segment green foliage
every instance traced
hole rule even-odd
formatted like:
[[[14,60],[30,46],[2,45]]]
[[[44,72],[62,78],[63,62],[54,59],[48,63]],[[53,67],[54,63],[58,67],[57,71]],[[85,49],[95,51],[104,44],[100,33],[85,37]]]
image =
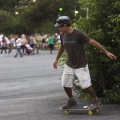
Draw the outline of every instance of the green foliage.
[[[93,0],[89,0],[87,4],[87,5],[84,6],[89,6],[89,19],[81,18],[77,21],[77,27],[81,29],[85,32],[92,38],[96,40],[106,47],[106,49],[112,52],[118,56],[116,57],[118,57],[116,61],[111,60],[104,55],[103,53],[89,45],[86,46],[87,56],[89,65],[91,72],[91,74],[92,82],[98,96],[102,98],[106,98],[103,100],[107,100],[104,102],[110,102],[114,103],[115,102],[120,103],[119,101],[120,99],[120,90],[119,92],[120,86],[120,76],[119,72],[120,68],[120,33],[119,35],[120,29],[119,27],[120,23],[120,1],[116,0],[99,0],[101,1]]]
[[[13,11],[15,6],[16,6],[18,0],[0,0],[0,10],[9,11]]]
[[[0,11],[0,29],[1,33],[6,33],[7,34],[10,29],[11,29],[12,19],[11,15],[9,15],[11,14],[5,11],[1,10]],[[6,31],[7,31],[7,32],[6,32]]]
[[[55,33],[56,32],[56,28],[54,26],[53,22],[49,21],[44,22],[42,23],[42,27],[38,27],[34,29],[35,32],[42,31],[40,32],[47,33]],[[46,28],[47,28],[47,29],[46,30]]]
[[[59,0],[36,0],[36,2],[33,2],[33,0],[0,0],[0,9],[4,11],[9,12],[14,22],[11,23],[11,32],[15,33],[23,33],[40,32],[44,32],[50,33],[57,32],[54,27],[53,25],[54,25],[58,16],[63,15],[67,15],[72,19],[76,19],[74,15],[74,6],[76,6],[76,8],[79,12],[80,8],[79,6],[80,6],[78,2],[79,0]],[[4,32],[9,33],[10,31],[8,29],[4,29],[4,31]],[[62,11],[59,11],[59,8],[62,8]],[[15,12],[18,12],[18,15],[15,15]],[[6,21],[6,26],[8,26],[7,23]],[[1,33],[3,30],[2,31],[0,31]],[[51,24],[51,28],[50,26]]]
[[[28,5],[28,9],[27,7],[26,10],[22,15],[23,22],[24,24],[27,18],[28,24],[29,22],[29,27],[36,30],[41,30],[38,32],[44,32],[48,31],[50,34],[50,32],[54,32],[55,30],[53,25],[52,24],[53,29],[49,27],[50,28],[45,27],[47,28],[44,27],[47,22],[49,23],[53,22],[51,23],[55,24],[55,22],[58,16],[62,15],[66,15],[70,16],[71,19],[75,18],[74,17],[74,5],[77,5],[78,0],[67,0],[69,1],[64,0],[58,1],[60,0],[42,0],[38,1],[34,4],[30,2]],[[59,11],[59,8],[62,8],[62,11]],[[41,29],[39,28],[37,27],[41,27]],[[69,4],[70,3],[72,4]]]
[[[20,20],[19,16],[14,14],[15,15],[11,15],[11,13],[7,11],[0,10],[0,33],[7,34],[12,34],[23,33],[22,30],[21,23],[20,25]]]
[[[99,50],[90,45],[89,44],[85,46],[87,58],[88,58],[88,62],[90,70],[92,81],[93,86],[97,94],[97,96],[99,96],[103,102],[110,103],[120,103],[120,55],[120,27],[119,29],[120,23],[120,1],[118,0],[99,0],[101,1],[95,0],[80,0],[81,4],[81,6],[86,8],[87,6],[89,9],[89,16],[87,20],[85,17],[81,17],[72,25],[74,26],[87,34],[90,38],[94,39],[102,44],[109,51],[117,55],[117,60],[115,61],[111,60],[103,53]],[[91,98],[77,85],[76,85],[74,90],[84,97],[85,100]]]

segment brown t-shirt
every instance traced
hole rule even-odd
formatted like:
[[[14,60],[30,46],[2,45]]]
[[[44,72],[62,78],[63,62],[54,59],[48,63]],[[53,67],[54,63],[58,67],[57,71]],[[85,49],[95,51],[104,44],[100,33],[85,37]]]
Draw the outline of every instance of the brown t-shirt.
[[[79,68],[84,67],[86,66],[87,62],[85,54],[84,45],[86,43],[90,40],[90,38],[82,32],[78,30],[74,29],[72,33],[71,34],[67,34],[65,33],[61,34],[61,44],[65,47],[68,57],[68,61],[67,59],[66,64],[70,67],[75,69]]]

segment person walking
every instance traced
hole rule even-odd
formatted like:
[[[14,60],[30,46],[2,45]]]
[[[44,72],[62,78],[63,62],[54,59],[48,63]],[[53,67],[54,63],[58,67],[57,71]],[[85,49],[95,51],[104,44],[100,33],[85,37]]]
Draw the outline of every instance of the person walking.
[[[2,57],[3,49],[4,51],[7,56],[7,40],[3,34],[3,36],[1,42],[1,55]]]
[[[54,39],[52,34],[50,34],[48,41],[49,48],[50,50],[51,55],[53,52],[52,52],[54,48]]]
[[[22,42],[21,49],[23,56],[25,53],[25,45],[27,42],[26,36],[27,35],[23,34],[21,36]]]
[[[36,46],[36,54],[39,54],[40,46],[41,39],[41,35],[38,33],[35,34]]]
[[[17,52],[16,53],[14,57],[16,58],[18,55],[19,53],[20,57],[23,57],[21,50],[22,41],[21,36],[22,35],[18,35],[18,36],[15,41],[16,47]]]
[[[13,39],[10,35],[8,38],[9,42],[7,44],[8,51],[8,55],[10,55],[10,53],[11,53],[13,48],[13,44],[12,39]]]
[[[76,75],[79,80],[81,87],[91,95],[94,100],[94,103],[88,108],[91,109],[96,109],[100,108],[101,104],[101,102],[97,96],[92,86],[91,80],[89,72],[88,63],[85,55],[84,44],[87,43],[88,43],[94,46],[99,49],[103,52],[111,59],[116,60],[117,58],[115,55],[105,49],[101,44],[94,40],[88,37],[86,34],[79,30],[74,29],[71,25],[70,20],[68,16],[59,16],[57,20],[55,25],[61,33],[60,37],[61,39],[61,44],[57,53],[55,61],[53,63],[53,67],[56,68],[57,68],[57,64],[60,57],[64,51],[65,50],[66,50],[68,57],[68,58],[65,65],[64,64],[64,68],[62,76],[62,85],[68,97],[68,99],[67,104],[62,106],[63,109],[67,109],[77,104],[74,98],[73,99],[72,91],[74,75],[75,77]]]
[[[33,49],[33,55],[35,55],[35,46],[36,42],[34,34],[31,34],[29,38],[29,43],[30,45]]]

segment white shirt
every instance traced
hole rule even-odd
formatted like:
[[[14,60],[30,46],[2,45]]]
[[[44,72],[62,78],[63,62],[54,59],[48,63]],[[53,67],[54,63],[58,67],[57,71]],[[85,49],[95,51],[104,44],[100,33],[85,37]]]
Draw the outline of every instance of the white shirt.
[[[20,38],[18,38],[15,43],[16,43],[16,46],[19,47],[22,45],[22,39]]]

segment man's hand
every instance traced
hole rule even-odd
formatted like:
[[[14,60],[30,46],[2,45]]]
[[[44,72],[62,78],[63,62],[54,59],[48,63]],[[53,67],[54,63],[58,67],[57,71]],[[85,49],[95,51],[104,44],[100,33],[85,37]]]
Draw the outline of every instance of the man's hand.
[[[56,59],[53,64],[54,69],[57,69],[57,65],[58,61]]]
[[[106,54],[110,59],[116,60],[117,58],[115,55],[107,51]]]

